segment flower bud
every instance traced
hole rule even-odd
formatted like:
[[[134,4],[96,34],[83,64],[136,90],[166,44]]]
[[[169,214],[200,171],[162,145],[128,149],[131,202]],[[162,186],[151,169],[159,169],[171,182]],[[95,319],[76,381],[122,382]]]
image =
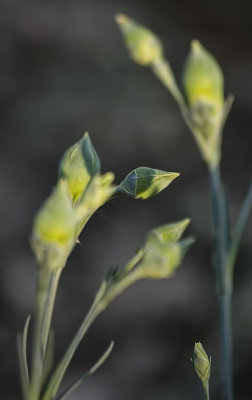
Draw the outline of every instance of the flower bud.
[[[59,169],[59,177],[63,177],[66,179],[69,189],[71,195],[74,203],[78,200],[86,188],[88,183],[93,176],[100,173],[100,161],[98,156],[87,133],[86,132],[82,139],[68,149],[64,154],[60,162]]]
[[[191,245],[194,241],[194,239],[190,237],[185,239],[178,242],[169,242],[157,243],[147,249],[143,256],[143,257],[139,264],[136,268],[141,278],[154,279],[159,279],[166,278],[172,276],[176,269],[180,264],[184,256]]]
[[[149,30],[145,27],[139,24],[127,16],[123,14],[119,14],[114,18],[118,24],[120,30],[125,41],[126,47],[128,48],[131,58],[137,63],[141,65],[148,66],[153,62],[161,58],[163,52],[161,43],[156,35]]]
[[[51,269],[62,268],[64,265],[69,252],[75,241],[76,221],[77,223],[76,216],[68,191],[67,184],[64,180],[60,180],[53,192],[38,212],[35,218],[33,227],[31,243],[33,250],[40,265],[46,262]]]
[[[82,229],[84,225],[90,217],[95,211],[109,200],[115,191],[115,187],[112,183],[114,179],[114,175],[112,172],[108,172],[107,174],[94,176],[89,183],[85,191],[79,201],[76,207],[76,213],[78,217],[79,221],[80,228]]]
[[[189,217],[178,222],[168,224],[158,227],[154,229],[149,232],[146,238],[145,247],[149,247],[150,246],[154,244],[152,243],[174,242],[178,241],[181,237],[186,228],[190,222],[190,221]]]
[[[128,174],[126,177],[117,189],[117,192],[120,192],[135,198],[136,199],[146,199],[150,197],[155,195],[167,187],[175,178],[179,176],[179,173],[168,172],[156,169],[145,167],[139,167]]]
[[[214,57],[204,49],[202,45],[196,40],[192,41],[191,50],[186,63],[184,75],[184,87],[188,100],[190,111],[190,116],[192,123],[192,127],[203,158],[212,170],[219,162],[221,154],[221,134],[224,111],[225,106],[224,102],[223,75],[220,67]]]
[[[196,343],[195,342],[193,357],[192,361],[196,372],[199,378],[202,382],[204,386],[208,383],[210,378],[211,364],[211,358],[208,358],[208,356],[201,343],[200,342]]]
[[[224,101],[223,84],[223,74],[220,67],[215,59],[197,40],[193,40],[191,44],[191,50],[186,63],[184,75],[184,86],[190,107],[192,107],[199,102],[210,104],[217,108],[222,107]]]

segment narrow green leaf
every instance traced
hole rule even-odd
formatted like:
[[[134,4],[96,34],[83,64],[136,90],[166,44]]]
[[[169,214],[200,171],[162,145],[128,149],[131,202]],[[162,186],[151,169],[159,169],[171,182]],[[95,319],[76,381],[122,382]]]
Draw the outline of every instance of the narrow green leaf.
[[[54,344],[55,340],[53,331],[51,331],[48,337],[48,341],[45,356],[43,370],[42,381],[42,385],[45,383],[51,371],[53,365],[54,355]]]
[[[29,374],[28,370],[27,353],[27,339],[28,331],[31,317],[29,314],[26,320],[23,332],[22,339],[22,348],[24,364],[26,372],[27,378],[28,384],[29,382]]]
[[[27,367],[26,362],[23,355],[23,338],[21,333],[17,333],[17,348],[18,358],[20,377],[21,386],[23,398],[25,400],[30,400],[28,399],[29,393],[29,380],[27,372]]]
[[[252,183],[251,181],[246,197],[242,206],[241,209],[239,216],[238,216],[234,231],[230,249],[229,254],[229,264],[230,272],[233,273],[234,266],[238,251],[242,235],[248,218],[251,211],[252,205]]]
[[[56,399],[57,400],[64,400],[76,389],[90,376],[95,373],[100,366],[105,362],[111,353],[115,344],[112,340],[108,348],[98,361],[91,367],[89,371],[88,371],[84,374],[76,381],[68,386]]]

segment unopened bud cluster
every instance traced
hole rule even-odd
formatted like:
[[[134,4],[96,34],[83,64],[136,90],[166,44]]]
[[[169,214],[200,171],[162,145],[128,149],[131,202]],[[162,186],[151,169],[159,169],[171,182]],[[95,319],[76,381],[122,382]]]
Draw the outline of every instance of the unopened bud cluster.
[[[85,223],[94,212],[109,199],[114,192],[115,188],[112,184],[114,177],[111,173],[100,175],[100,161],[98,156],[87,133],[84,137],[66,151],[61,160],[59,166],[59,179],[55,188],[36,215],[34,222],[31,242],[39,267],[45,266],[50,269],[63,268],[72,249]]]
[[[124,15],[120,14],[115,18],[118,24],[131,58],[139,64],[150,66],[155,74],[167,88],[178,103],[184,117],[193,132],[203,158],[207,163],[210,169],[214,168],[218,165],[221,155],[221,143],[222,127],[232,101],[231,96],[224,102],[224,83],[223,74],[219,65],[213,56],[202,46],[198,40],[193,40],[191,46],[191,50],[185,64],[183,80],[183,85],[186,97],[180,92],[169,63],[164,57],[161,43],[155,34],[145,27],[141,25]]]

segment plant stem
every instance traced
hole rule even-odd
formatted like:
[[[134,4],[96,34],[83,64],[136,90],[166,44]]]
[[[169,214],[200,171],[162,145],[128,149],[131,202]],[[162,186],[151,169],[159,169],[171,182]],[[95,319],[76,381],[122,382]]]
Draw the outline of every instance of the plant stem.
[[[45,393],[42,400],[51,400],[56,394],[61,382],[67,368],[74,354],[76,349],[80,343],[83,337],[96,318],[103,310],[103,308],[100,303],[95,301],[83,322],[80,327],[63,357],[55,371],[49,383]]]
[[[204,385],[204,388],[205,400],[210,400],[209,391],[209,383],[208,383]]]
[[[230,238],[229,225],[226,200],[221,180],[219,165],[216,168],[210,171],[210,180],[212,207],[212,215],[214,239],[214,259],[216,278],[216,287],[219,299],[220,336],[221,354],[222,391],[223,391],[223,400],[233,400],[232,364],[232,317],[231,313],[232,295],[232,276],[228,267],[228,253],[230,242]]]
[[[219,302],[220,324],[220,333],[221,355],[222,384],[223,399],[227,400],[233,400],[233,393],[232,370],[232,295],[230,294],[219,296]]]
[[[41,389],[43,372],[43,367],[47,344],[49,334],[54,303],[60,274],[60,270],[51,272],[46,266],[39,270],[36,293],[36,306],[34,336],[33,341],[32,364],[30,392],[30,400],[38,400],[39,398]]]

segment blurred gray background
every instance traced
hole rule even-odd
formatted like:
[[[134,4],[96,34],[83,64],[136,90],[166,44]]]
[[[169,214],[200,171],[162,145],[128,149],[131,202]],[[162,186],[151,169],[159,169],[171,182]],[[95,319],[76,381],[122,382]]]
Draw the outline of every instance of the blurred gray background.
[[[250,1],[191,1],[61,0],[1,0],[0,5],[0,120],[1,127],[0,166],[1,208],[0,297],[1,314],[0,335],[0,383],[1,399],[20,399],[16,363],[15,338],[17,330],[21,328],[28,313],[32,312],[36,271],[28,240],[34,214],[57,180],[57,166],[63,151],[88,131],[101,159],[103,172],[114,171],[118,183],[129,171],[138,166],[148,166],[182,173],[181,177],[160,195],[144,202],[122,197],[107,204],[91,219],[81,237],[81,245],[75,249],[63,274],[57,298],[54,324],[56,335],[56,360],[60,357],[85,314],[101,281],[111,265],[122,265],[130,258],[148,230],[157,225],[187,217],[192,219],[190,230],[198,239],[173,279],[161,281],[143,281],[128,289],[96,322],[81,345],[64,383],[77,377],[95,362],[113,338],[116,343],[113,353],[101,370],[74,393],[70,399],[111,400],[165,400],[202,399],[201,387],[190,362],[194,342],[200,340],[212,357],[212,398],[219,400],[218,320],[213,273],[211,265],[211,237],[207,170],[173,100],[148,69],[136,65],[128,57],[113,17],[117,12],[123,12],[153,29],[164,43],[165,53],[172,65],[179,83],[191,38],[198,38],[216,57],[224,70],[226,93],[235,93],[236,100],[224,131],[223,154],[223,177],[230,191],[231,216],[235,219],[252,175],[251,147],[252,143],[252,54],[251,50],[252,24]],[[252,399],[252,347],[252,257],[251,244],[252,222],[250,218],[242,243],[235,274],[234,305],[235,380],[237,400]]]

